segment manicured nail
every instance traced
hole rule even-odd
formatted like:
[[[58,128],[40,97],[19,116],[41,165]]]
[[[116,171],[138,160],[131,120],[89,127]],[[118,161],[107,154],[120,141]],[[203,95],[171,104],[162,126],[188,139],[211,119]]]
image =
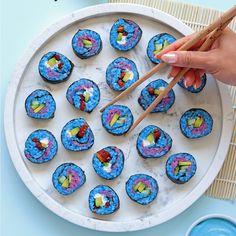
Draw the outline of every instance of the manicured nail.
[[[185,88],[189,88],[188,87],[186,80],[184,78],[184,82],[183,80]]]
[[[177,62],[177,58],[176,54],[167,54],[169,53],[165,54],[161,57],[161,60],[165,61],[164,62],[172,64],[172,63],[176,63]]]

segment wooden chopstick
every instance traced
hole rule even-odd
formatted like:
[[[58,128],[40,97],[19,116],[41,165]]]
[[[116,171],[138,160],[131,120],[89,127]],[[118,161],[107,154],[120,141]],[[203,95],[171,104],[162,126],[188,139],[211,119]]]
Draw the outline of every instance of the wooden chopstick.
[[[153,102],[143,113],[134,123],[130,129],[127,133],[127,134],[131,132],[150,112],[154,109],[171,89],[182,79],[186,72],[187,72],[192,68],[183,68],[172,80],[168,85]],[[215,41],[221,34],[222,32],[232,20],[234,18],[232,17],[231,19],[227,21],[218,28],[213,31],[208,37],[198,50],[199,51],[206,51],[210,49],[212,45]]]
[[[210,33],[216,29],[218,28],[222,28],[222,26],[236,15],[236,5],[230,9],[226,12],[219,18],[204,29],[200,31],[192,38],[184,44],[178,49],[178,51],[183,50],[188,50],[199,41],[205,37]],[[155,66],[141,78],[124,91],[107,104],[99,110],[101,112],[107,107],[115,103],[135,89],[138,86],[149,78],[166,65],[166,63],[162,62]]]

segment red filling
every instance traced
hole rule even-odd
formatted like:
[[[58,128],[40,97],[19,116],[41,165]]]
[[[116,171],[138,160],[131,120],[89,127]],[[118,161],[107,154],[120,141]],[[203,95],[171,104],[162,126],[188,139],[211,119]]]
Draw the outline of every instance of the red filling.
[[[104,150],[101,150],[96,153],[96,154],[98,158],[101,162],[109,162],[111,159],[110,153]]]
[[[87,123],[83,124],[80,128],[80,131],[78,132],[76,136],[79,138],[82,138],[85,134],[88,127],[89,127]]]

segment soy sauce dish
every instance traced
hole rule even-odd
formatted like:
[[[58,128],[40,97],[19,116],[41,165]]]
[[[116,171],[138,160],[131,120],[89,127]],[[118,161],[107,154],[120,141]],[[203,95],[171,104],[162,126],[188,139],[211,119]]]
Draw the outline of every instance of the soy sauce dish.
[[[219,235],[226,236],[235,236],[236,234],[236,219],[234,219],[230,217],[225,215],[215,214],[211,214],[200,218],[191,225],[187,232],[185,236],[221,236]]]

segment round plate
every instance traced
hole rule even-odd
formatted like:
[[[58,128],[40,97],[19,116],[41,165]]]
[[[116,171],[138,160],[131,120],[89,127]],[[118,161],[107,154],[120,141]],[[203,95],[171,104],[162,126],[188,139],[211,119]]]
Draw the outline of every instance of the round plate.
[[[175,105],[165,114],[150,114],[129,136],[116,137],[107,133],[101,125],[99,109],[118,94],[110,90],[105,81],[105,70],[109,63],[118,56],[125,56],[135,61],[140,74],[143,75],[154,66],[146,56],[146,49],[149,39],[157,33],[166,32],[172,34],[178,38],[193,31],[174,17],[157,10],[142,6],[125,4],[104,4],[80,10],[69,15],[47,28],[30,46],[17,67],[9,86],[6,98],[5,115],[5,132],[10,155],[18,173],[31,192],[49,209],[65,219],[82,226],[103,231],[128,231],[142,229],[162,223],[181,213],[202,195],[214,179],[223,163],[230,142],[232,119],[229,94],[226,86],[219,84],[209,76],[207,84],[203,92],[199,94],[192,94],[177,86],[174,89],[176,96]],[[153,160],[145,160],[139,156],[135,147],[137,136],[141,129],[150,124],[156,124],[171,135],[173,139],[173,147],[167,155],[159,159]],[[29,133],[38,128],[47,129],[53,133],[58,140],[59,148],[57,156],[49,163],[38,165],[29,162],[24,156],[24,143]],[[79,153],[73,153],[65,150],[60,141],[60,133],[63,126],[70,120],[80,116],[84,117],[88,121],[95,135],[95,144],[90,150]],[[66,91],[70,84],[82,77],[94,80],[98,85],[101,91],[101,100],[97,108],[90,114],[86,114],[75,109],[68,103],[65,97]],[[115,145],[123,150],[125,154],[125,166],[123,172],[117,179],[110,181],[104,181],[96,175],[91,164],[93,153],[107,145]],[[55,85],[44,82],[38,72],[38,63],[43,54],[52,50],[59,51],[68,57],[75,65],[70,79],[64,83]],[[118,52],[109,45],[109,31],[114,21],[120,17],[131,19],[138,23],[143,31],[142,39],[134,49],[125,53]],[[199,107],[207,110],[212,116],[214,120],[213,132],[208,136],[198,140],[188,140],[181,133],[179,127],[179,119],[184,112],[193,107]],[[72,162],[80,166],[86,172],[88,182],[71,196],[61,196],[52,185],[51,176],[56,167],[65,162]],[[131,201],[125,192],[125,183],[129,176],[136,173],[146,173],[157,179],[160,190],[157,199],[151,204],[147,206],[141,206]],[[195,156],[198,166],[198,171],[194,177],[189,183],[180,186],[171,182],[165,175],[165,163],[168,156],[177,152],[188,152]],[[54,97],[57,104],[55,116],[52,120],[44,121],[34,120],[26,116],[24,102],[27,96],[38,87],[49,90]],[[99,184],[107,184],[116,190],[121,200],[120,208],[115,214],[108,216],[96,216],[89,211],[88,202],[89,191]],[[78,28],[88,28],[96,31],[100,34],[103,41],[103,49],[98,56],[85,60],[79,59],[73,52],[71,45],[71,40]],[[132,110],[135,120],[143,111],[137,101],[141,89],[150,81],[159,78],[166,79],[168,68],[154,76],[119,103],[127,105]]]

